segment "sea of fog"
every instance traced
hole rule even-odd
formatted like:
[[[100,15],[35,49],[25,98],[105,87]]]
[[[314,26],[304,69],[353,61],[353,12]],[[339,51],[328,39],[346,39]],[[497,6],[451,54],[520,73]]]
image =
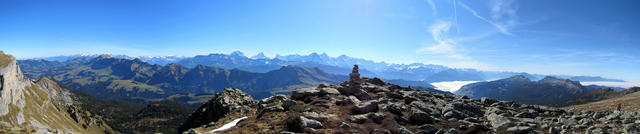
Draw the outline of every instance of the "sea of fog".
[[[581,84],[585,86],[588,85],[599,85],[604,86],[615,87],[628,88],[636,86],[640,86],[640,82],[634,82],[628,81],[626,82],[580,82]]]
[[[436,87],[436,89],[444,91],[452,92],[452,93],[458,90],[463,86],[467,84],[475,83],[480,81],[448,81],[446,82],[439,82],[431,83],[432,85]]]

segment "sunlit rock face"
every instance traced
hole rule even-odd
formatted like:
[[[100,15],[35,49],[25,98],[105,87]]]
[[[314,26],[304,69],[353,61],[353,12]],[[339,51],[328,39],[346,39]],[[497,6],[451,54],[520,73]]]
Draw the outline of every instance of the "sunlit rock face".
[[[13,56],[5,54],[0,51],[0,133],[14,133],[14,130],[24,130],[29,132],[44,133],[112,133],[113,131],[101,118],[74,105],[71,92],[60,87],[56,82],[46,78],[42,78],[37,81],[32,81],[23,76],[17,62]]]
[[[23,76],[21,71],[14,57],[10,55],[5,54],[0,51],[0,82],[2,82],[0,87],[0,115],[6,115],[9,111],[8,105],[12,104],[20,108],[23,108],[25,104],[24,100],[22,99],[24,96],[22,91],[25,87],[30,85],[32,83]]]

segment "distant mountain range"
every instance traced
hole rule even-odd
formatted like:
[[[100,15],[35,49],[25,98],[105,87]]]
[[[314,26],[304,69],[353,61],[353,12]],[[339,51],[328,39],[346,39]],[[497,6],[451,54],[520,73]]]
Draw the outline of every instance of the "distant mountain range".
[[[235,51],[229,54],[219,54],[199,55],[192,57],[166,56],[148,57],[150,56],[132,57],[121,55],[112,56],[117,58],[132,59],[138,58],[143,61],[153,64],[158,64],[162,66],[171,63],[177,63],[188,68],[193,68],[199,65],[204,65],[224,69],[239,69],[251,72],[265,73],[270,71],[279,69],[284,66],[292,65],[319,69],[332,74],[344,75],[350,73],[351,67],[355,64],[359,64],[361,68],[360,72],[362,76],[371,77],[378,77],[389,80],[395,80],[418,81],[428,83],[450,81],[483,81],[507,78],[516,75],[522,75],[532,80],[540,80],[546,76],[544,75],[519,72],[486,71],[472,69],[468,69],[450,68],[445,66],[439,65],[417,63],[409,64],[394,64],[383,62],[376,62],[369,60],[342,55],[337,57],[331,57],[325,54],[312,53],[308,55],[290,55],[282,56],[278,55],[273,58],[266,57],[262,52],[252,57],[245,56],[241,51]],[[585,82],[593,81],[624,82],[623,80],[604,78],[597,76],[580,76],[558,75],[552,75],[553,77]],[[76,59],[80,57],[96,57],[99,55],[75,55],[71,56],[61,56],[42,58],[37,58],[46,60],[61,61]]]
[[[150,64],[138,59],[128,59],[116,58],[106,55],[102,55],[92,59],[74,59],[63,62],[40,60],[23,60],[19,61],[27,77],[34,79],[44,77],[50,77],[74,89],[91,93],[101,99],[138,99],[153,100],[177,94],[200,94],[205,95],[215,93],[224,88],[231,87],[244,89],[256,98],[261,98],[272,95],[278,92],[288,92],[293,89],[302,87],[315,86],[322,83],[338,83],[347,80],[347,76],[330,74],[316,68],[308,68],[297,66],[283,66],[278,69],[264,73],[250,72],[238,69],[224,69],[202,65],[198,65],[193,68],[188,68],[174,63],[163,66]],[[194,101],[187,98],[179,101],[184,102]]]
[[[515,101],[520,103],[557,106],[563,106],[575,104],[580,104],[600,100],[604,98],[597,95],[605,94],[627,94],[632,92],[619,91],[619,92],[607,87],[594,85],[586,86],[581,85],[578,81],[574,81],[567,79],[563,79],[549,76],[537,81],[533,81],[523,75],[517,75],[509,78],[492,81],[472,83],[464,86],[455,92],[456,95],[467,96],[473,98],[479,98],[486,97],[500,100]]]

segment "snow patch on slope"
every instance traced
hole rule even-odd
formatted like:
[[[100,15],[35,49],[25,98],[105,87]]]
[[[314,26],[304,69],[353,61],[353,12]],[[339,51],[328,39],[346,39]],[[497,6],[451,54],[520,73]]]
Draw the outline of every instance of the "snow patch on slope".
[[[236,119],[229,123],[225,124],[219,128],[215,129],[210,131],[209,133],[213,133],[223,131],[231,128],[237,125],[237,123],[243,120],[248,118],[249,117],[245,116],[244,117]]]

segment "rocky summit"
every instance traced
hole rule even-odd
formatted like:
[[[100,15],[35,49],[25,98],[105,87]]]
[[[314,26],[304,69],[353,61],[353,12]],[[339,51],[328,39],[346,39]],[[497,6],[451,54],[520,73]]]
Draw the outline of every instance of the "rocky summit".
[[[208,132],[241,117],[248,117],[231,128],[221,132],[228,133],[363,133],[408,134],[416,133],[427,134],[482,133],[515,133],[519,134],[538,133],[640,133],[640,113],[636,112],[612,111],[605,111],[597,112],[572,109],[568,110],[552,107],[522,104],[511,101],[500,101],[488,98],[472,99],[465,96],[458,96],[421,91],[407,87],[403,87],[385,82],[377,78],[361,78],[357,75],[352,74],[350,80],[339,85],[322,84],[313,88],[305,88],[293,91],[291,96],[278,95],[263,99],[254,104],[251,98],[244,95],[238,89],[227,89],[192,114],[189,121],[185,122],[181,130],[191,133]],[[203,120],[193,125],[193,119]],[[224,103],[233,105],[222,106],[217,103]],[[234,110],[242,112],[234,112],[231,107],[243,110]],[[220,100],[224,98],[229,100]]]
[[[206,103],[198,108],[194,113],[192,113],[182,126],[178,129],[181,132],[186,130],[190,128],[197,127],[208,124],[212,122],[215,122],[231,113],[246,113],[252,110],[255,104],[253,98],[249,95],[240,91],[239,89],[227,88],[221,92],[217,94],[210,100]]]

